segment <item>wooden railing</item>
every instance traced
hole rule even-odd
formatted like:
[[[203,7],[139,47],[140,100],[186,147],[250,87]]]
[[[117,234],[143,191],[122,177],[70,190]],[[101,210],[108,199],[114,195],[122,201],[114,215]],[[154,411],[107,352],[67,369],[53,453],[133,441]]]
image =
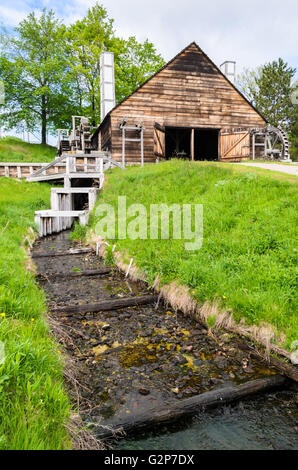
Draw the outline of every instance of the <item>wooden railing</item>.
[[[12,178],[26,178],[32,175],[40,169],[44,170],[47,165],[46,163],[36,163],[32,162],[28,163],[8,162],[0,162],[0,176],[4,176]],[[52,169],[52,173],[56,173],[65,172],[66,167],[65,163],[59,163]]]
[[[121,164],[113,160],[108,152],[101,152],[103,153],[83,155],[85,154],[64,154],[50,163],[36,163],[0,162],[0,176],[4,176],[14,178],[28,178],[33,180],[38,177],[51,175],[52,176],[61,174],[88,173],[92,174],[97,173],[101,174],[108,169],[114,167],[125,169]]]

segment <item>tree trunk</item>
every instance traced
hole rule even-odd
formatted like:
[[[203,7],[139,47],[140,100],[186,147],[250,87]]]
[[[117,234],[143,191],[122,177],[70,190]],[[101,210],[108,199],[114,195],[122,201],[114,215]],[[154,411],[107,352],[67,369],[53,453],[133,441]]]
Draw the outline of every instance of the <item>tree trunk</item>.
[[[93,111],[92,126],[94,127],[96,126],[95,119],[95,96],[93,93],[92,98],[92,111]]]
[[[41,111],[42,119],[42,139],[41,143],[44,144],[48,143],[47,142],[47,127],[46,108],[46,98],[43,94],[41,98],[42,102],[42,107]]]

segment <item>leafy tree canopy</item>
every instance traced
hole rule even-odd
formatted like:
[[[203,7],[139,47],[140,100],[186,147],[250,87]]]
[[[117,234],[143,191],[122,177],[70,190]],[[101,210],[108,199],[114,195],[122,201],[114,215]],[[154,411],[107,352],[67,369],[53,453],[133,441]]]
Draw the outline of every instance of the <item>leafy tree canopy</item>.
[[[139,43],[134,36],[126,40],[116,37],[112,20],[103,6],[98,3],[89,9],[85,17],[67,28],[55,15],[54,11],[44,9],[39,17],[33,12],[16,28],[13,35],[2,34],[0,46],[0,78],[5,84],[5,105],[1,106],[0,123],[4,128],[26,128],[31,132],[42,129],[42,143],[46,143],[47,133],[55,134],[55,129],[69,126],[72,114],[84,115],[90,118],[94,125],[100,123],[100,54],[106,50],[113,52],[115,57],[115,72],[116,98],[118,102],[128,95],[162,66],[164,62],[152,43],[147,40],[143,43]]]
[[[268,120],[270,124],[277,127],[281,127],[288,130],[291,126],[294,115],[294,106],[291,100],[291,84],[296,71],[294,68],[292,68],[280,58],[278,60],[264,65],[254,70],[246,69],[242,75],[238,79],[238,86],[245,95]]]

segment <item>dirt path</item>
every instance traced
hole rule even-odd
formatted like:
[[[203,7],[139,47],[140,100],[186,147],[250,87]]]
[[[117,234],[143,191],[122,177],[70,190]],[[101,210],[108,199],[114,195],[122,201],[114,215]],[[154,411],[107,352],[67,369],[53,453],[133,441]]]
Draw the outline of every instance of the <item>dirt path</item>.
[[[238,165],[255,167],[269,170],[274,171],[276,171],[291,175],[298,176],[298,163],[296,166],[294,165],[271,164],[269,163],[238,163],[240,164]]]
[[[74,314],[66,316],[59,312],[59,306],[84,304],[104,299],[111,299],[148,294],[148,289],[144,284],[128,282],[117,270],[109,274],[87,277],[55,278],[55,274],[74,272],[104,268],[103,262],[92,252],[78,255],[42,258],[35,258],[41,280],[41,284],[47,295],[50,312],[54,308],[56,313],[51,314],[63,333],[66,352],[73,358],[79,370],[80,393],[82,398],[81,414],[85,422],[91,423],[116,426],[121,417],[137,413],[140,409],[146,411],[187,398],[228,385],[238,385],[254,379],[275,374],[273,370],[252,358],[245,348],[240,347],[239,339],[229,334],[219,333],[216,337],[208,335],[207,330],[190,319],[161,305],[158,308],[154,305],[88,314]],[[64,251],[71,248],[67,232],[42,239],[34,246],[34,253],[52,251]]]

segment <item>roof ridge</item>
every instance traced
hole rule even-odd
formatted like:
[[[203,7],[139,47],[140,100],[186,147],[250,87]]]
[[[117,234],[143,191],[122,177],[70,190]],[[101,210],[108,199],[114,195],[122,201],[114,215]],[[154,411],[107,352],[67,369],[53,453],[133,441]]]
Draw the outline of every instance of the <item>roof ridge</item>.
[[[215,68],[219,74],[223,77],[246,102],[258,113],[261,118],[268,122],[267,120],[257,109],[244,95],[224,74],[220,69],[213,61],[198,45],[195,40],[190,43],[178,53],[163,66],[144,82],[131,93],[117,104],[105,117],[98,127],[98,130],[110,115],[115,110],[151,80],[166,68],[175,60],[189,48],[194,45],[203,55]]]

